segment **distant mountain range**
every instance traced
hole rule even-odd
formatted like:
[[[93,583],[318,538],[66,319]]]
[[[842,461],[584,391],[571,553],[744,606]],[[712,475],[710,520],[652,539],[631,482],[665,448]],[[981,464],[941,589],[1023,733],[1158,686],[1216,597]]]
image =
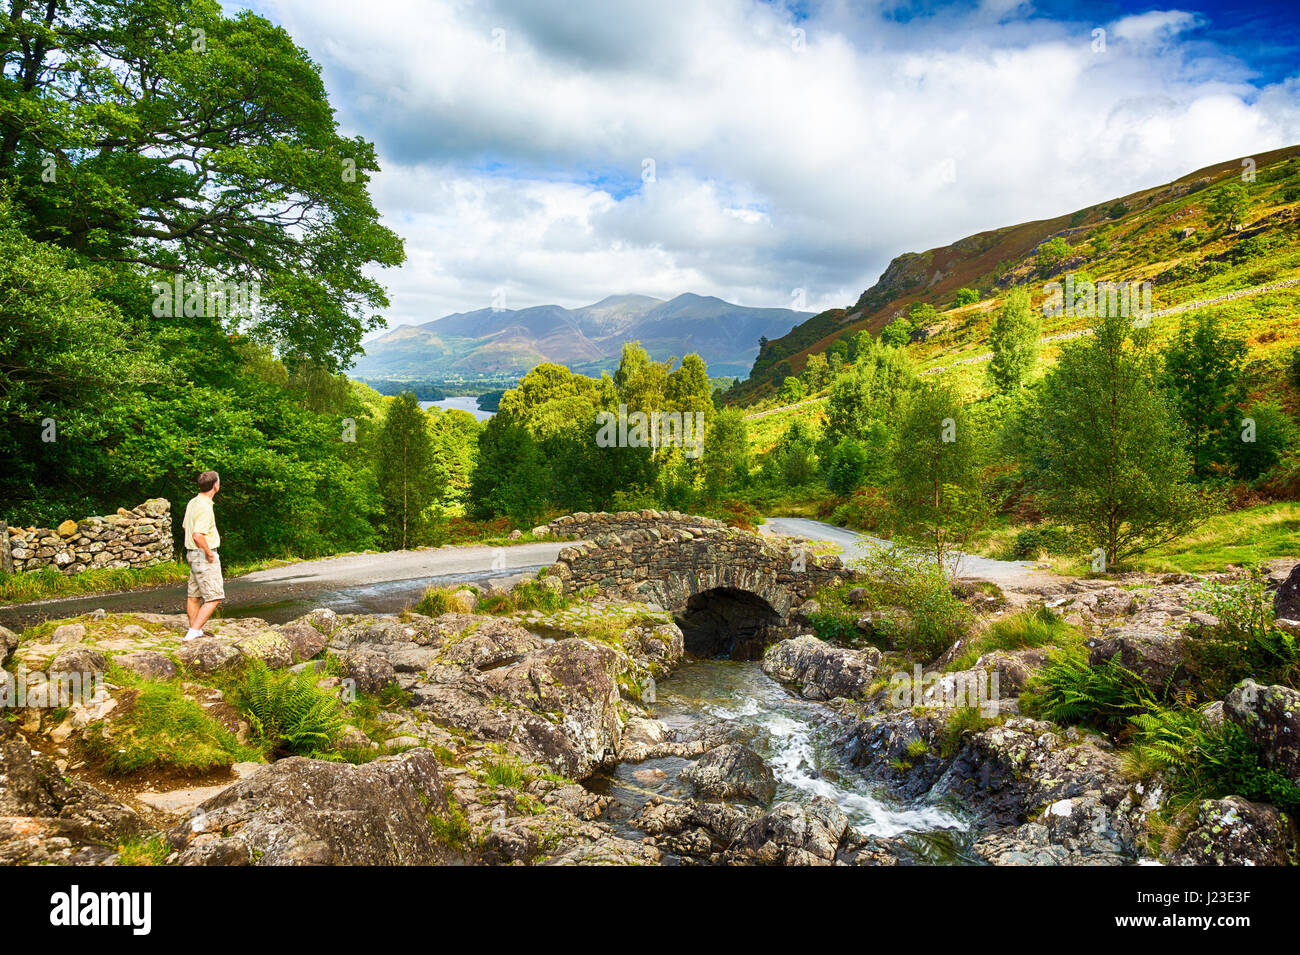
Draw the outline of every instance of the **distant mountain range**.
[[[576,310],[550,305],[515,310],[491,308],[449,315],[424,324],[400,326],[370,342],[350,375],[360,379],[431,379],[489,377],[522,374],[541,362],[555,362],[589,375],[616,368],[623,342],[638,340],[653,358],[660,360],[696,352],[707,362],[711,376],[746,376],[759,352],[759,339],[783,336],[814,313],[780,308],[753,308],[736,305],[715,297],[686,293],[667,301],[643,295],[615,295]]]

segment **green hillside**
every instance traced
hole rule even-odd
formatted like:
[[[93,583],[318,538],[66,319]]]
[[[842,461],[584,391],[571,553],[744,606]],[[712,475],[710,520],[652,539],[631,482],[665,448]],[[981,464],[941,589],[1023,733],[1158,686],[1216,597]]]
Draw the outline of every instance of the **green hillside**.
[[[1045,285],[1069,274],[1096,281],[1150,282],[1157,318],[1165,310],[1300,278],[1300,246],[1296,233],[1300,207],[1300,145],[1255,156],[1254,181],[1243,182],[1243,158],[1200,169],[1176,181],[1051,219],[1011,226],[964,238],[946,247],[899,255],[852,307],[817,314],[782,337],[765,342],[747,380],[727,392],[728,403],[766,407],[785,378],[802,372],[810,354],[851,354],[854,338],[863,330],[878,336],[885,327],[900,319],[909,324],[910,351],[923,368],[952,364],[986,353],[989,323],[1010,288],[1027,288],[1036,307],[1046,298]],[[1242,331],[1250,337],[1252,360],[1268,364],[1293,332],[1294,292],[1275,291],[1246,307],[1238,301],[1231,310]],[[1084,328],[1088,319],[1062,316],[1044,321],[1043,334],[1048,337]],[[1244,200],[1238,223],[1210,211],[1239,192]],[[908,322],[909,313],[918,305],[918,321]]]

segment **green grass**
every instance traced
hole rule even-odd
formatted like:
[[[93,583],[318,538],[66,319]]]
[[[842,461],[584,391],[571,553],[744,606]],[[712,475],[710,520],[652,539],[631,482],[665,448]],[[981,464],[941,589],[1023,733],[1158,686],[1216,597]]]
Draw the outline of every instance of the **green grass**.
[[[159,834],[145,839],[133,837],[124,841],[118,845],[118,866],[163,866],[172,851],[170,844]]]
[[[413,609],[416,613],[431,617],[436,617],[447,613],[461,611],[460,601],[453,597],[456,592],[467,588],[460,586],[444,587],[434,586],[427,589]]]
[[[516,764],[504,761],[493,761],[487,766],[484,776],[485,781],[489,784],[495,786],[502,786],[514,789],[522,789],[527,782],[526,773]]]
[[[52,568],[16,574],[0,574],[0,605],[29,602],[38,600],[124,591],[184,582],[189,576],[188,564],[178,561],[169,561],[138,568],[106,568],[90,569],[77,574],[66,575]],[[269,559],[232,565],[224,569],[227,579],[270,567],[293,563],[293,559]]]
[[[953,671],[969,669],[982,654],[998,650],[1010,651],[1050,645],[1060,647],[1078,641],[1078,631],[1047,608],[1040,607],[1035,610],[1021,612],[999,619],[973,638],[962,655],[951,662],[947,669]]]
[[[84,744],[88,755],[106,774],[123,775],[147,769],[160,769],[197,774],[229,766],[238,761],[259,761],[263,755],[260,750],[240,744],[234,736],[198,704],[184,696],[178,684],[140,680],[136,685],[138,694],[132,703],[118,704],[124,711],[113,720],[114,735],[107,739],[96,733]]]
[[[506,593],[492,594],[481,601],[478,608],[480,612],[496,615],[503,615],[523,611],[540,611],[553,612],[565,609],[569,604],[569,599],[562,591],[546,586],[542,581],[543,570],[537,579],[521,581]]]
[[[1225,513],[1212,518],[1198,530],[1172,544],[1152,550],[1134,559],[1132,563],[1140,569],[1157,572],[1209,573],[1223,571],[1228,565],[1257,566],[1270,559],[1283,556],[1300,556],[1300,502],[1282,502]]]

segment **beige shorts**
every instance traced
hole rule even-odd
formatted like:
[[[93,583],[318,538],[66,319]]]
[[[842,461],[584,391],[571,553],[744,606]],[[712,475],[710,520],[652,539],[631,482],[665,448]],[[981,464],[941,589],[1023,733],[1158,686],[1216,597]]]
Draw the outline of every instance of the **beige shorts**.
[[[214,560],[209,563],[202,550],[192,549],[187,551],[187,557],[190,568],[190,574],[188,582],[188,596],[192,598],[200,598],[204,603],[223,600],[225,595],[219,554],[214,553]]]

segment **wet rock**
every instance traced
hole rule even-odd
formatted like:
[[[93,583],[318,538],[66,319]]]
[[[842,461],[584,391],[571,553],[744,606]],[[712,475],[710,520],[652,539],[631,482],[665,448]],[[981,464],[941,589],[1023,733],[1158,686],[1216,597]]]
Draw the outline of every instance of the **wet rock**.
[[[805,805],[784,801],[747,825],[722,859],[727,865],[750,865],[820,866],[833,864],[849,830],[847,819],[834,803],[822,797],[817,797]]]
[[[693,800],[668,802],[655,795],[628,821],[630,825],[648,834],[652,843],[660,849],[671,854],[699,859],[711,859],[727,849],[755,816],[757,811],[717,802],[700,802]]]
[[[691,786],[698,796],[708,799],[739,799],[767,803],[775,796],[776,784],[773,773],[760,756],[746,746],[731,743],[710,750],[681,772],[680,779]]]
[[[822,700],[838,697],[857,698],[863,694],[874,676],[881,657],[880,651],[873,647],[850,649],[832,646],[813,636],[803,636],[773,644],[763,656],[762,670],[775,679],[798,686],[806,698]]]
[[[234,668],[244,659],[242,653],[221,639],[200,637],[192,641],[181,643],[176,652],[177,661],[199,673],[207,674],[219,672]]]
[[[1062,731],[1052,724],[1018,717],[971,735],[931,791],[932,798],[953,798],[998,827],[1025,824],[1029,816],[1060,800],[1096,797],[1103,806],[1114,808],[1131,798],[1131,787],[1123,773],[1119,758],[1100,737],[1086,736],[1077,730]]]
[[[1265,764],[1286,776],[1296,783],[1300,783],[1300,691],[1281,685],[1261,686],[1248,679],[1237,686],[1224,701],[1224,713],[1227,718],[1241,727],[1260,750]]]
[[[1295,836],[1289,820],[1273,806],[1251,802],[1239,796],[1232,796],[1224,799],[1202,801],[1198,808],[1195,826],[1189,831],[1179,848],[1169,859],[1169,864],[1187,866],[1228,866],[1287,865],[1295,843]]]
[[[382,690],[397,678],[393,665],[385,655],[373,649],[363,647],[350,650],[343,658],[344,669],[348,678],[354,681],[356,688],[363,692],[375,693]]]
[[[169,680],[175,678],[178,672],[175,663],[164,654],[156,651],[140,650],[118,655],[112,659],[116,665],[132,671],[148,679],[157,680]]]
[[[460,852],[438,841],[430,822],[442,815],[445,795],[437,758],[431,750],[417,749],[395,757],[384,757],[361,766],[294,757],[274,762],[199,805],[193,816],[169,831],[166,837],[179,852],[178,865],[246,864],[267,865],[430,865],[459,860]]]

